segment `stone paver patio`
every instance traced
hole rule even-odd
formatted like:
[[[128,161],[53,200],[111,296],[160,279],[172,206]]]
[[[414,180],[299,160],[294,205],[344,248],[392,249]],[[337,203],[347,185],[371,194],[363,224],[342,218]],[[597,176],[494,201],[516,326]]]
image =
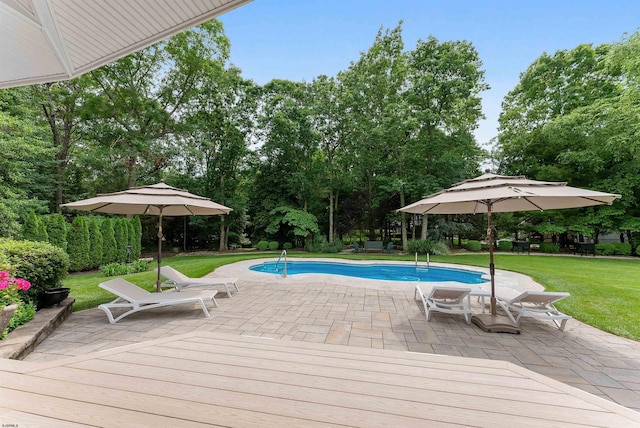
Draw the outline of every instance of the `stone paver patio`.
[[[421,303],[414,300],[414,283],[375,281],[329,275],[297,275],[284,278],[248,271],[247,266],[258,263],[254,260],[221,267],[211,276],[239,276],[240,292],[229,298],[223,293],[218,293],[219,308],[211,308],[211,319],[204,318],[201,311],[185,305],[153,310],[132,315],[113,325],[109,324],[104,313],[97,308],[74,313],[24,360],[41,362],[134,344],[154,339],[196,331],[279,338],[286,340],[322,343],[371,348],[380,348],[508,361],[638,411],[640,407],[640,343],[608,334],[572,319],[562,333],[550,322],[523,319],[521,335],[486,333],[473,325],[467,325],[462,317],[436,314],[430,323],[426,321]],[[516,290],[542,288],[526,276],[498,271],[497,281]],[[482,311],[478,303],[474,302],[474,311]]]

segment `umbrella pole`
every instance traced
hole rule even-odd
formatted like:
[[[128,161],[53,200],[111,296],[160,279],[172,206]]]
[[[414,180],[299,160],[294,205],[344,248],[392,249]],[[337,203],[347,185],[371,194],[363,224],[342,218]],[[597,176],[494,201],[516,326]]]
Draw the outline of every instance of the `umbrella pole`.
[[[483,330],[488,332],[501,333],[511,333],[520,334],[520,329],[518,324],[513,322],[509,317],[501,315],[497,315],[497,302],[495,290],[495,270],[493,244],[492,221],[492,205],[490,200],[487,204],[488,223],[487,234],[487,239],[489,246],[489,263],[491,286],[491,312],[487,314],[475,314],[471,317],[471,321]]]
[[[158,230],[158,246],[157,269],[157,274],[156,291],[161,293],[161,276],[160,272],[162,255],[162,211],[163,207],[160,207],[159,223]]]
[[[497,310],[497,306],[495,290],[495,269],[494,258],[493,243],[492,222],[492,218],[491,203],[489,203],[487,207],[488,209],[487,214],[488,218],[487,239],[489,246],[489,268],[490,272],[491,292],[491,296],[490,300],[491,306],[491,315],[496,317]]]

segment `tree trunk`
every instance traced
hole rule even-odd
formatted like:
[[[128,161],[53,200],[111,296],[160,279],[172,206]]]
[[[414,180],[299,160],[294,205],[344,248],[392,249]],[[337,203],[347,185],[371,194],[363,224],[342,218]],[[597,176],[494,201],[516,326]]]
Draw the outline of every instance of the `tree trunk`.
[[[408,241],[406,223],[406,214],[405,212],[401,212],[401,221],[402,243],[402,248],[404,252],[408,251]],[[405,195],[403,190],[401,190],[400,193],[400,206],[403,207],[405,206]]]
[[[220,215],[220,236],[219,251],[222,252],[227,251],[226,240],[225,215]]]
[[[428,221],[427,217],[428,215],[423,213],[422,224],[421,239],[424,240],[428,239],[427,238]]]
[[[333,243],[334,239],[334,196],[333,189],[329,189],[329,240],[328,238],[329,243]]]

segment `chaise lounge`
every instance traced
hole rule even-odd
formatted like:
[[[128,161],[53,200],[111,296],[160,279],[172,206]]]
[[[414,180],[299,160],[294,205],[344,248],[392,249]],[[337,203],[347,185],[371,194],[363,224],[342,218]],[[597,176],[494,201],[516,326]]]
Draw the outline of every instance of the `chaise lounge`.
[[[109,303],[99,305],[98,308],[104,311],[112,324],[131,314],[144,310],[179,304],[190,303],[199,303],[206,317],[211,317],[205,305],[205,300],[211,300],[218,307],[215,296],[218,292],[214,290],[208,291],[187,291],[179,293],[175,292],[169,293],[151,293],[133,284],[122,278],[116,278],[98,285],[100,287],[118,296],[116,299]],[[112,309],[123,309],[130,309],[114,319]]]
[[[181,291],[186,288],[204,286],[220,286],[224,287],[228,297],[233,297],[229,288],[229,284],[233,285],[238,292],[239,290],[237,284],[238,278],[214,278],[216,277],[192,278],[188,277],[170,266],[160,266],[160,274],[167,279],[161,286],[166,286],[174,287],[177,291]]]
[[[427,321],[431,321],[431,312],[439,312],[451,314],[459,314],[463,315],[467,324],[470,324],[472,312],[468,296],[472,289],[466,288],[462,288],[438,286],[433,286],[429,295],[426,295],[421,289],[419,285],[416,285],[414,293],[414,299],[416,299],[416,295],[419,294],[423,304]]]
[[[510,300],[506,300],[498,298],[498,303],[504,310],[511,320],[518,324],[522,317],[528,317],[543,320],[550,320],[554,322],[560,331],[564,331],[565,326],[568,320],[573,317],[562,313],[555,308],[554,303],[560,300],[570,296],[570,294],[565,292],[545,292],[527,291]],[[514,312],[518,316],[514,318]]]

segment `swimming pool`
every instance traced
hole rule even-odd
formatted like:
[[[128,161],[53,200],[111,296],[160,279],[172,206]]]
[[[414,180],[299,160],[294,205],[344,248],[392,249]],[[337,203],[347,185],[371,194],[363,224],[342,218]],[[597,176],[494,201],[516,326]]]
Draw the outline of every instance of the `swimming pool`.
[[[306,274],[312,273],[321,274],[330,274],[380,280],[401,281],[436,282],[456,282],[468,284],[477,284],[487,282],[481,278],[483,273],[459,269],[438,267],[417,266],[406,264],[358,264],[312,261],[288,261],[287,266],[287,275]],[[278,263],[278,267],[276,271],[276,262],[266,262],[262,264],[251,266],[249,270],[274,274],[282,274],[283,262]]]

